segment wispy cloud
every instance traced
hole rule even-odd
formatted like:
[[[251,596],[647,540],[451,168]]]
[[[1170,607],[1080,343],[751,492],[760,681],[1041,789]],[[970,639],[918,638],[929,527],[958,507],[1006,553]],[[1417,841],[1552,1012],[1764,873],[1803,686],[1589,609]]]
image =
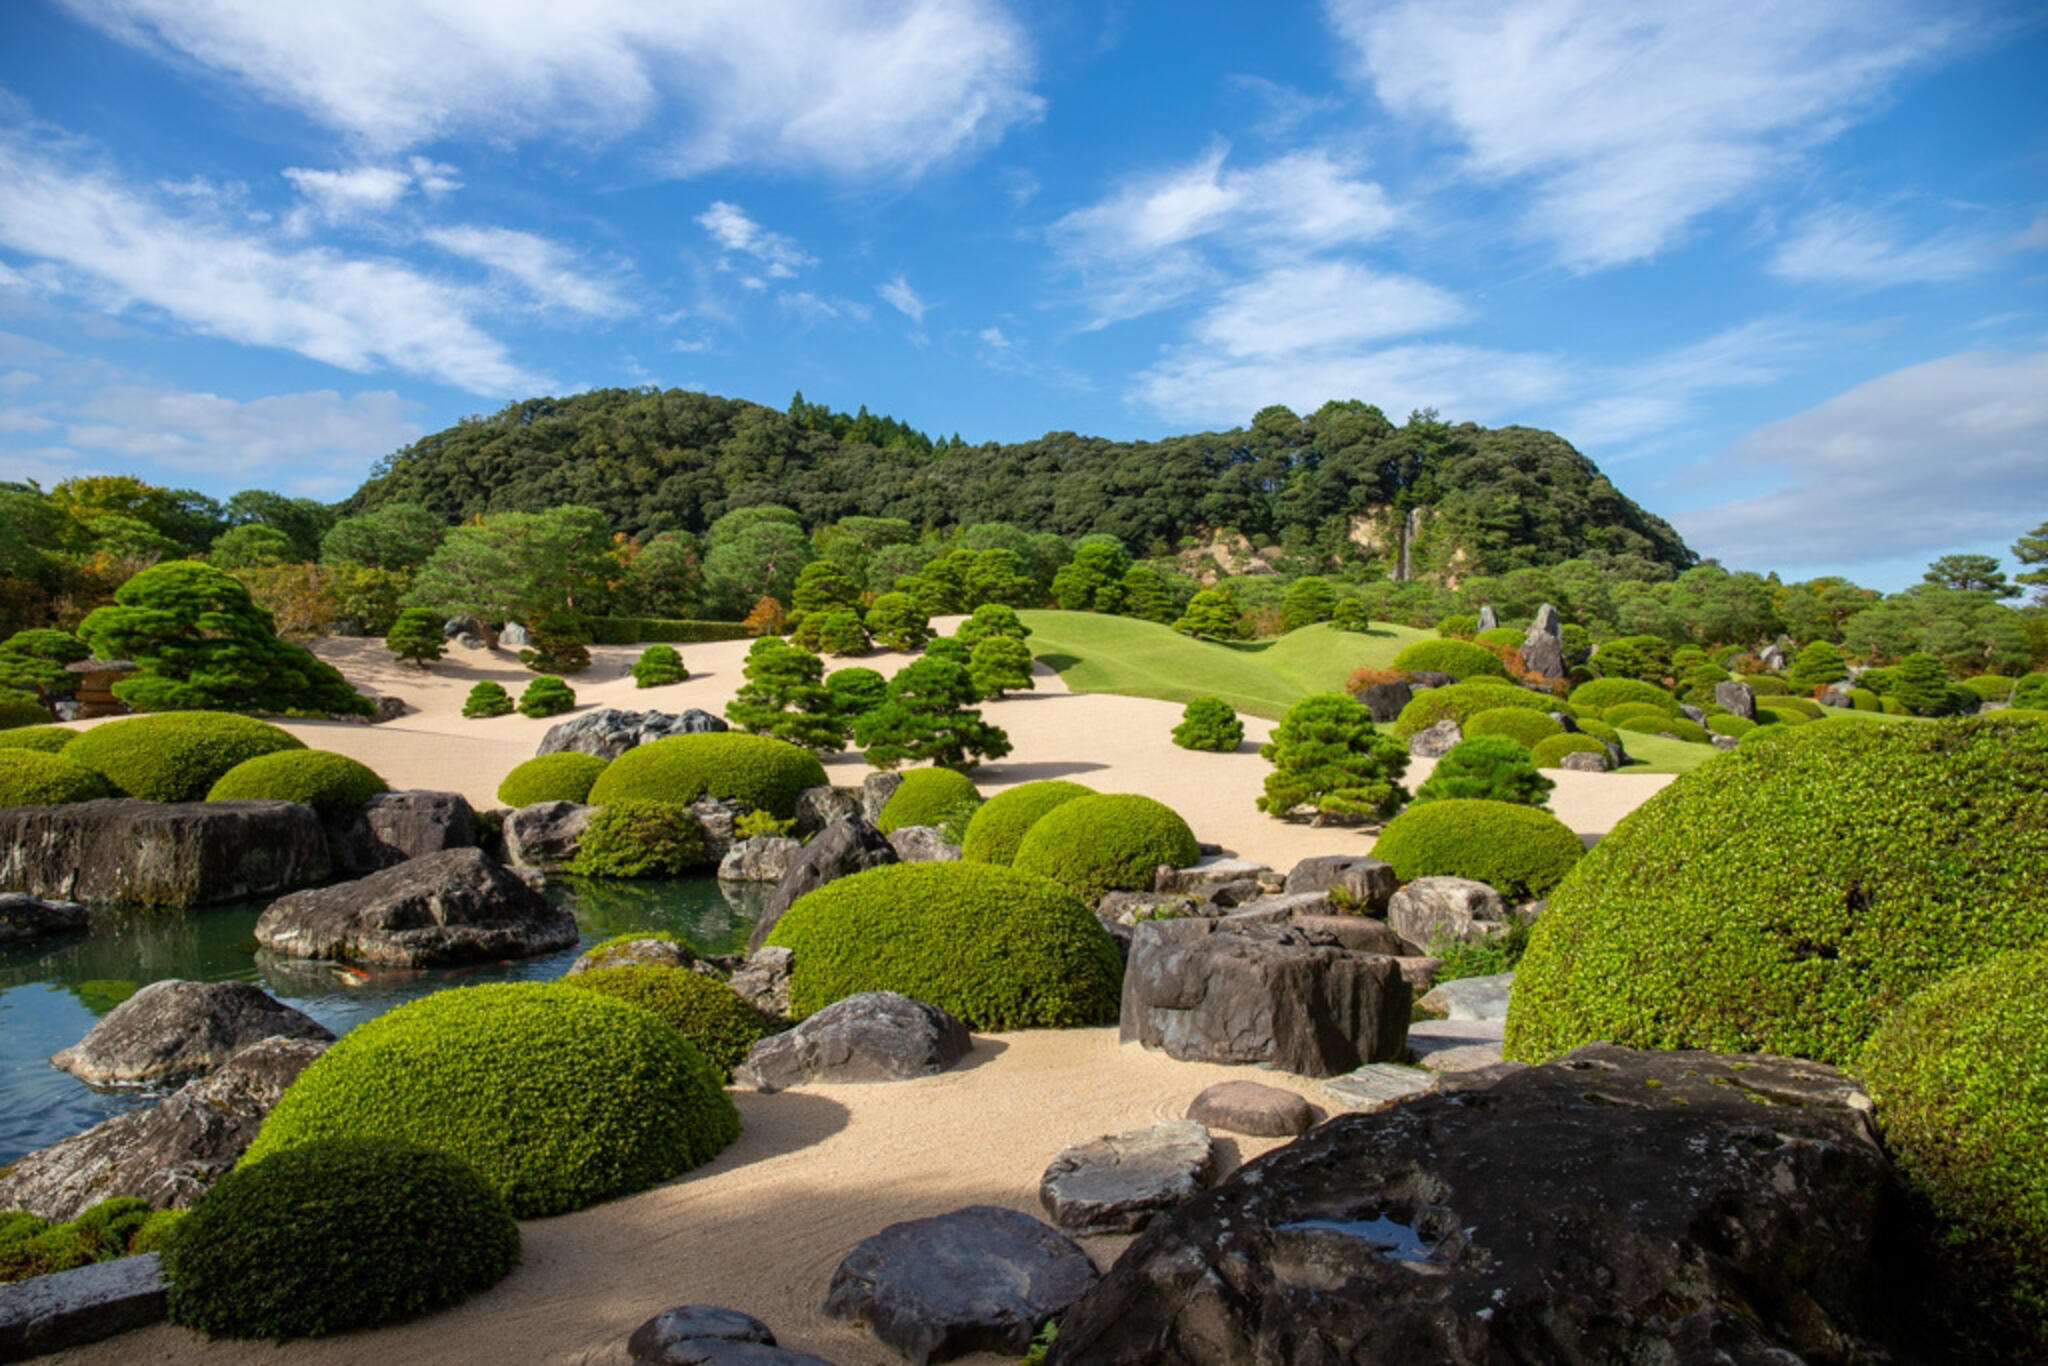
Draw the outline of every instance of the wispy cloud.
[[[883,300],[921,327],[928,306],[907,281],[905,275],[899,272],[892,279],[877,287],[877,293]]]
[[[1725,329],[1709,337],[1627,365],[1581,370],[1581,392],[1592,394],[1567,403],[1557,424],[1560,433],[1581,447],[1598,447],[1630,442],[1676,427],[1692,417],[1701,398],[1736,390],[1763,387],[1780,379],[1788,368],[1823,339],[1820,330],[1771,317]]]
[[[809,327],[828,321],[868,322],[873,313],[865,304],[842,298],[827,298],[808,291],[789,291],[776,295],[776,305],[780,311]]]
[[[1913,240],[1905,226],[1894,218],[1871,210],[1834,205],[1804,216],[1776,249],[1768,266],[1773,274],[1792,281],[1872,288],[1953,280],[1977,273],[1993,263],[1999,246],[1990,235],[1951,229]]]
[[[715,201],[696,220],[727,253],[750,257],[761,267],[758,274],[750,267],[737,269],[742,284],[753,289],[765,289],[766,279],[792,279],[799,270],[816,264],[816,258],[806,253],[789,237],[765,230],[737,205],[726,201]],[[733,272],[737,268],[729,257],[720,262],[720,268]]]
[[[477,262],[517,283],[540,305],[600,317],[620,317],[638,310],[612,283],[584,273],[578,254],[558,243],[537,235],[506,228],[463,226],[429,230],[425,239],[449,252]]]
[[[373,459],[420,435],[416,406],[388,390],[361,392],[347,399],[332,389],[237,400],[210,393],[123,386],[105,389],[87,398],[67,426],[66,445],[86,456],[115,456],[125,470],[142,461],[158,470],[214,474],[229,470],[290,486],[292,492],[332,496],[354,486]]]

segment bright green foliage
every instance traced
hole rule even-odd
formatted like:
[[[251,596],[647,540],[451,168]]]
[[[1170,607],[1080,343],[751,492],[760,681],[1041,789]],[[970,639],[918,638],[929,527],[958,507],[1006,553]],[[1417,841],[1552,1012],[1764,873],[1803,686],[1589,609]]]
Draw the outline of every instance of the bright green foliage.
[[[959,772],[944,768],[920,768],[906,773],[901,784],[881,809],[876,823],[877,829],[886,834],[907,826],[939,826],[962,805],[978,806],[982,800],[972,781]]]
[[[1329,621],[1333,627],[1345,631],[1363,633],[1371,629],[1368,611],[1363,603],[1351,598],[1342,598],[1334,605]]]
[[[1461,877],[1487,883],[1511,902],[1545,896],[1564,879],[1586,850],[1577,835],[1545,809],[1503,801],[1448,799],[1411,807],[1385,826],[1371,853],[1392,865],[1403,882],[1429,876]]]
[[[1530,752],[1530,759],[1537,769],[1562,767],[1564,755],[1581,752],[1607,755],[1606,746],[1590,734],[1560,733],[1540,741]]]
[[[1245,633],[1238,611],[1227,593],[1219,588],[1206,588],[1195,593],[1181,617],[1172,624],[1174,630],[1193,637],[1220,640],[1241,639]]]
[[[1283,595],[1281,607],[1283,632],[1296,630],[1303,626],[1329,620],[1336,604],[1336,595],[1326,579],[1310,574],[1296,580]]]
[[[544,802],[586,803],[592,786],[610,762],[599,756],[575,752],[559,752],[539,756],[522,762],[507,773],[497,789],[497,799],[508,807],[517,808]]]
[[[252,522],[231,527],[214,540],[208,552],[209,563],[225,570],[273,567],[294,560],[294,547],[290,538],[275,528]]]
[[[1738,748],[1745,750],[1776,744],[1796,733],[1793,726],[1769,719],[1768,713],[1760,712],[1758,725],[1738,738]]]
[[[537,618],[565,610],[600,591],[605,579],[618,564],[610,555],[612,530],[602,512],[586,506],[564,505],[537,512],[512,511],[487,514],[477,523],[450,529],[418,570],[408,597],[409,605],[426,606],[446,615],[467,614],[486,624],[520,619],[538,634]]]
[[[379,1326],[453,1304],[501,1280],[519,1261],[520,1234],[505,1200],[465,1161],[414,1143],[368,1136],[313,1142],[227,1174],[202,1198],[168,1241],[164,1253],[171,1322],[219,1337],[299,1338]]]
[[[903,763],[925,761],[947,767],[972,768],[985,758],[1000,758],[1012,749],[1006,732],[984,721],[973,705],[980,697],[968,668],[928,651],[925,657],[906,666],[889,681],[886,701],[858,719],[853,735],[871,766],[890,770]]]
[[[2010,698],[2010,706],[2017,708],[2048,708],[2048,673],[2035,672],[2026,674],[2017,680]]]
[[[520,983],[441,990],[356,1026],[310,1065],[284,1093],[242,1160],[245,1166],[321,1139],[385,1137],[419,1143],[470,1163],[521,1219],[556,1214],[651,1186],[707,1161],[739,1134],[739,1118],[705,1055],[656,1017],[637,1006],[559,984]]]
[[[826,676],[825,685],[830,697],[832,714],[839,719],[843,733],[851,734],[859,718],[882,704],[887,699],[887,681],[877,670],[861,667],[839,668]]]
[[[0,749],[0,807],[65,804],[114,796],[116,792],[100,774],[62,754],[45,752],[23,747]]]
[[[43,724],[9,729],[0,732],[0,749],[27,749],[47,753],[57,753],[66,748],[81,732],[62,725]]]
[[[971,651],[984,640],[994,636],[1001,636],[1022,642],[1032,633],[1010,606],[998,603],[983,603],[957,628],[954,637]]]
[[[1856,1066],[1874,1102],[1885,1145],[1909,1185],[1926,1199],[1939,1223],[1938,1244],[1959,1272],[1954,1282],[1976,1286],[1982,1314],[2018,1320],[2038,1343],[2048,1343],[2048,1152],[2039,1140],[2048,1118],[2048,947],[2037,946],[1997,957],[1955,973],[1918,993],[1882,1022],[1861,1050]]]
[[[1125,615],[1160,624],[1170,624],[1180,616],[1182,610],[1169,580],[1152,566],[1140,563],[1132,565],[1124,574],[1122,611]]]
[[[806,615],[790,636],[792,645],[837,656],[857,655],[869,650],[871,642],[859,612],[856,608],[839,608]]]
[[[413,570],[426,561],[449,530],[446,524],[423,506],[393,501],[358,515],[338,520],[321,540],[321,559],[328,563],[348,563],[384,570]]]
[[[63,757],[99,772],[119,792],[147,800],[168,802],[201,800],[225,773],[247,759],[286,750],[303,750],[302,742],[276,726],[247,717],[217,712],[187,712],[131,718],[112,722],[84,731],[66,748]]]
[[[1668,720],[1673,714],[1669,709],[1650,702],[1628,702],[1602,709],[1598,718],[1618,727],[1645,718],[1655,721]]]
[[[308,749],[280,751],[245,760],[223,774],[209,789],[207,801],[250,800],[289,801],[312,807],[324,817],[345,818],[359,811],[372,796],[390,790],[384,780],[366,765],[337,753]]]
[[[1633,678],[1609,677],[1590,681],[1575,688],[1568,699],[1575,706],[1599,709],[1604,715],[1607,708],[1628,704],[1648,704],[1668,715],[1677,714],[1677,703],[1670,693],[1654,684],[1642,682]]]
[[[1848,677],[1847,665],[1840,648],[1830,641],[1816,640],[1802,649],[1786,672],[1786,681],[1798,691],[1808,692],[1821,685],[1840,681]]]
[[[1505,680],[1507,676],[1506,668],[1498,655],[1471,641],[1444,639],[1418,641],[1399,652],[1392,663],[1395,669],[1418,673],[1431,672],[1448,674],[1460,681],[1491,678]]]
[[[445,641],[441,621],[437,614],[427,608],[406,608],[400,612],[385,638],[386,647],[398,658],[425,668],[445,654]]]
[[[1173,742],[1181,748],[1214,752],[1233,752],[1243,743],[1244,728],[1235,711],[1226,701],[1212,697],[1192,699],[1185,707],[1182,720],[1172,731]]]
[[[636,688],[642,689],[679,683],[687,679],[688,673],[681,655],[672,645],[659,643],[646,646],[631,669]]]
[[[1794,726],[1806,724],[1815,719],[1803,712],[1785,704],[1789,700],[1804,700],[1775,698],[1768,701],[1760,701],[1757,705],[1757,716],[1760,723]],[[1884,710],[1891,711],[1895,705],[1899,714],[1907,714],[1902,705],[1894,702],[1892,706],[1887,706]]]
[[[860,586],[840,566],[829,560],[817,560],[803,566],[796,578],[790,601],[793,612],[805,615],[823,614],[842,609],[858,609],[861,595]]]
[[[1983,702],[2006,701],[2010,696],[2017,680],[1994,674],[1986,674],[1963,679],[1959,685],[1974,693]]]
[[[1405,740],[1443,720],[1464,721],[1483,711],[1505,707],[1518,707],[1546,715],[1556,704],[1553,698],[1497,680],[1482,679],[1418,691],[1396,719],[1392,732],[1397,739]]]
[[[653,964],[632,964],[586,971],[563,979],[564,985],[591,990],[631,1002],[654,1013],[677,1030],[709,1059],[724,1081],[730,1081],[734,1069],[744,1061],[753,1044],[771,1032],[771,1023],[752,1005],[721,980],[687,969]]]
[[[685,804],[655,801],[618,801],[594,811],[579,840],[577,853],[568,870],[583,876],[624,878],[673,877],[713,865],[702,826]]]
[[[1009,865],[1030,828],[1046,813],[1067,802],[1098,794],[1085,785],[1062,780],[1042,780],[1021,784],[997,794],[977,808],[965,831],[963,858],[976,862]]]
[[[1016,550],[1006,547],[993,547],[979,550],[966,574],[967,601],[986,604],[991,603],[1013,606],[1027,606],[1041,596],[1027,571],[1024,556]],[[1029,545],[1020,535],[1020,542]]]
[[[795,821],[779,819],[766,812],[758,811],[748,811],[734,819],[733,828],[735,837],[742,840],[763,837],[777,837],[790,836],[795,827]]]
[[[44,694],[72,691],[77,677],[65,671],[65,664],[90,658],[91,651],[85,642],[68,632],[50,629],[30,629],[17,632],[0,645],[0,686]]]
[[[868,610],[865,623],[876,643],[886,649],[902,652],[918,650],[931,635],[929,618],[913,597],[906,593],[891,591],[878,596]]]
[[[1705,728],[1687,718],[1673,717],[1639,716],[1617,722],[1618,729],[1643,734],[1661,735],[1696,744],[1710,743],[1710,736]]]
[[[1620,736],[1616,728],[1603,720],[1593,717],[1580,716],[1575,720],[1581,732],[1607,744],[1620,744]]]
[[[981,699],[999,699],[1005,691],[1036,690],[1031,673],[1032,655],[1024,642],[1004,635],[992,635],[973,645],[969,668],[974,686]]]
[[[515,710],[515,704],[503,685],[493,680],[483,680],[475,684],[467,696],[461,713],[467,718],[486,718],[509,714]]]
[[[549,675],[543,675],[530,681],[523,690],[516,708],[521,714],[531,718],[542,718],[567,712],[577,704],[574,690],[560,678]]]
[[[1953,968],[2048,939],[2048,727],[1967,719],[1935,725],[1828,724],[1802,728],[1759,727],[1736,750],[1681,777],[1623,820],[1551,899],[1518,978],[1507,1033],[1509,1056],[1538,1061],[1598,1038],[1633,1047],[1765,1051],[1846,1064],[1887,1011]]]
[[[1486,646],[1505,646],[1519,648],[1525,640],[1525,631],[1513,627],[1501,626],[1480,632],[1473,638],[1474,642]]]
[[[1809,698],[1794,696],[1774,696],[1759,704],[1759,708],[1767,706],[1778,711],[1789,712],[1809,720],[1820,720],[1829,713],[1819,703]]]
[[[590,666],[588,647],[591,639],[589,630],[580,617],[568,611],[550,610],[535,615],[528,629],[531,647],[518,651],[522,665],[537,673],[562,675],[578,673]]]
[[[817,759],[805,750],[772,738],[730,733],[701,733],[669,737],[640,745],[613,760],[593,786],[588,800],[600,806],[629,801],[688,803],[705,796],[733,800],[784,819],[793,818],[798,795],[807,788],[826,785],[828,779]]]
[[[1880,708],[1883,714],[1890,715],[1913,715],[1912,711],[1900,699],[1888,695],[1880,697]]]
[[[1881,705],[1878,694],[1869,689],[1861,687],[1851,687],[1845,691],[1852,704],[1853,709],[1860,711],[1880,711]]]
[[[924,655],[928,658],[946,660],[967,668],[971,659],[971,649],[955,635],[951,637],[936,637],[927,644]]]
[[[1657,684],[1669,671],[1670,646],[1666,641],[1655,635],[1636,635],[1611,639],[1601,643],[1591,662],[1595,670],[1605,679],[1630,679]]]
[[[1049,878],[1092,903],[1109,891],[1151,889],[1158,866],[1179,868],[1193,865],[1200,857],[1199,844],[1185,820],[1170,808],[1150,798],[1132,794],[1098,794],[1060,803],[1033,823],[1019,845],[1010,865],[1017,871]]]
[[[374,706],[350,687],[339,672],[303,648],[279,639],[271,613],[256,605],[241,582],[217,569],[188,560],[159,564],[132,577],[115,592],[115,605],[97,609],[79,626],[79,634],[99,658],[134,660],[141,672],[113,685],[116,696],[138,710],[309,711],[369,715]]]
[[[775,925],[766,943],[794,950],[790,1013],[801,1018],[860,991],[890,990],[942,1007],[979,1031],[1066,1027],[1107,1023],[1117,1017],[1123,969],[1115,945],[1087,905],[1053,882],[990,864],[958,861],[886,865],[835,880],[799,898]]]
[[[1756,728],[1757,722],[1731,714],[1724,713],[1708,716],[1707,728],[1712,734],[1739,737]]]
[[[53,1223],[24,1212],[0,1213],[0,1285],[150,1250],[135,1245],[154,1220],[157,1229],[165,1225],[145,1201],[131,1197],[118,1197],[97,1203],[69,1222]]]
[[[742,671],[746,681],[726,708],[727,718],[752,734],[768,736],[821,753],[837,751],[844,747],[846,727],[830,690],[824,685],[824,663],[818,655],[769,636],[758,640],[750,649]]]
[[[1546,713],[1525,707],[1511,706],[1484,709],[1472,715],[1462,723],[1463,734],[1469,739],[1476,737],[1505,737],[1528,749],[1545,739],[1563,733],[1562,725]]]
[[[1293,705],[1259,754],[1273,764],[1257,808],[1278,819],[1288,819],[1298,807],[1311,807],[1318,825],[1328,815],[1372,820],[1386,818],[1399,810],[1409,793],[1398,783],[1408,764],[1408,752],[1401,743],[1377,731],[1363,705],[1340,693],[1312,695]]]
[[[1743,675],[1737,680],[1749,685],[1755,695],[1761,698],[1767,695],[1789,695],[1790,687],[1783,679],[1771,674]]]
[[[1555,784],[1539,774],[1531,751],[1511,737],[1496,734],[1466,738],[1439,758],[1429,778],[1419,786],[1409,804],[1410,808],[1446,799],[1474,799],[1543,806]],[[1587,741],[1596,749],[1604,748],[1593,741]],[[1564,738],[1561,732],[1551,739]]]
[[[1946,715],[1952,709],[1947,671],[1938,658],[1925,652],[1906,655],[1892,671],[1891,683],[1886,695],[1903,704],[1913,715],[1926,716]]]
[[[1130,557],[1123,547],[1108,540],[1094,540],[1078,546],[1072,559],[1055,573],[1052,580],[1053,595],[1060,608],[1072,611],[1091,611],[1108,614],[1120,612],[1123,606],[1123,580],[1131,565]]]
[[[1470,640],[1479,631],[1479,617],[1475,614],[1452,614],[1441,617],[1437,622],[1435,628],[1440,638]]]
[[[585,971],[594,971],[601,968],[627,965],[635,961],[620,952],[629,946],[641,941],[654,940],[674,945],[680,954],[682,963],[686,965],[698,961],[698,956],[691,946],[671,932],[662,930],[635,930],[613,935],[594,945],[581,956],[591,964]],[[565,978],[565,984],[574,979]]]
[[[0,730],[12,729],[49,724],[51,717],[51,711],[31,694],[9,691],[0,691]]]

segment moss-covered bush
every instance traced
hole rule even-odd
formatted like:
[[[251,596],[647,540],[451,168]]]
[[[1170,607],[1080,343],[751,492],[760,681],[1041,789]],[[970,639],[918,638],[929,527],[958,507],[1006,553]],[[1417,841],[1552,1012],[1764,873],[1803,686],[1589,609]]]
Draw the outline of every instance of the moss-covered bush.
[[[148,1228],[165,1226],[145,1201],[131,1197],[118,1197],[95,1204],[70,1221],[54,1223],[22,1211],[0,1213],[0,1284],[54,1273],[151,1249],[136,1245]]]
[[[1981,702],[2008,701],[2017,682],[2014,678],[1991,674],[1985,674],[1962,679],[1958,685],[1971,691]]]
[[[1904,702],[1897,698],[1889,696],[1880,696],[1880,709],[1883,714],[1902,716],[1914,715],[1912,711]]]
[[[1610,724],[1596,717],[1577,717],[1577,724],[1581,733],[1607,744],[1621,744],[1621,738],[1618,730]]]
[[[1487,883],[1512,902],[1548,895],[1585,853],[1581,839],[1552,814],[1538,807],[1488,800],[1443,800],[1408,809],[1384,827],[1371,853],[1390,864],[1404,883],[1425,876],[1455,876]]]
[[[672,877],[713,864],[702,825],[683,803],[628,800],[603,804],[592,816],[579,837],[577,852],[568,870],[583,876],[628,878]]]
[[[1790,704],[1804,699],[1774,698],[1766,700],[1760,699],[1757,704],[1757,719],[1761,722],[1768,722],[1790,726],[1796,726],[1806,724],[1818,718]]]
[[[1019,847],[1033,825],[1048,812],[1065,803],[1083,797],[1098,795],[1095,790],[1079,783],[1062,780],[1043,780],[1025,783],[999,793],[977,808],[964,834],[963,857],[969,861],[1009,865]]]
[[[602,806],[632,800],[688,803],[704,796],[734,800],[784,819],[793,818],[798,795],[807,788],[824,785],[828,782],[820,762],[805,749],[768,737],[716,731],[671,737],[636,746],[612,762],[592,787],[589,800]]]
[[[1759,709],[1767,706],[1776,711],[1790,711],[1809,720],[1823,719],[1829,711],[1811,698],[1792,696],[1783,696],[1759,701]]]
[[[1472,715],[1461,725],[1466,738],[1493,736],[1507,738],[1527,748],[1533,748],[1540,741],[1563,733],[1562,725],[1546,713],[1522,706],[1487,708]]]
[[[1460,681],[1481,678],[1508,679],[1507,670],[1498,655],[1480,645],[1466,640],[1441,639],[1415,642],[1399,652],[1391,664],[1394,669],[1412,672],[1432,672],[1448,674]]]
[[[1796,733],[1795,727],[1774,721],[1766,714],[1760,712],[1760,719],[1754,728],[1738,737],[1738,749],[1760,748],[1778,743]]]
[[[1530,752],[1531,760],[1537,768],[1559,768],[1565,755],[1578,752],[1595,753],[1607,757],[1606,745],[1590,735],[1577,733],[1564,733],[1549,737],[1539,742]]]
[[[516,704],[503,685],[493,680],[484,680],[475,683],[467,696],[461,713],[464,717],[474,719],[488,718],[510,714],[516,709]]]
[[[421,1144],[470,1162],[520,1218],[549,1216],[651,1186],[707,1161],[738,1135],[739,1118],[710,1061],[672,1029],[640,1007],[560,984],[520,983],[442,990],[357,1025],[310,1065],[283,1094],[243,1159],[245,1165],[321,1139],[387,1137]]]
[[[1635,1047],[1767,1051],[1845,1064],[1887,1011],[1953,968],[2048,938],[2048,726],[1991,724],[1975,719],[1924,725],[1827,724],[1763,741],[1776,726],[1751,731],[1734,752],[1681,777],[1619,823],[1551,899],[1517,981],[1507,1029],[1509,1055],[1536,1061],[1597,1038]]]
[[[576,705],[575,693],[569,684],[559,677],[544,674],[528,683],[522,691],[516,707],[520,714],[532,718],[543,718],[566,713]]]
[[[1500,626],[1478,632],[1472,639],[1481,645],[1519,649],[1523,645],[1526,635],[1525,628],[1509,626]]]
[[[516,765],[500,783],[496,794],[499,801],[510,807],[517,808],[537,803],[559,801],[580,803],[587,802],[591,788],[610,761],[599,756],[574,752],[558,752],[535,757]]]
[[[629,946],[643,941],[657,941],[675,946],[684,965],[696,961],[698,956],[691,945],[671,932],[660,930],[635,930],[612,935],[589,948],[581,957],[591,965],[585,971],[594,971],[600,968],[631,965],[642,961]]]
[[[977,807],[982,800],[972,781],[955,770],[940,768],[919,768],[904,773],[902,782],[880,811],[875,825],[884,834],[909,826],[940,826],[949,821],[960,821],[962,808]]]
[[[326,817],[344,817],[359,810],[372,796],[390,790],[384,780],[366,765],[337,753],[304,749],[282,751],[243,761],[220,777],[206,795],[209,801],[248,800],[290,801],[311,807]]]
[[[224,774],[248,759],[287,750],[303,750],[303,743],[278,727],[245,716],[219,712],[195,711],[146,715],[107,723],[83,732],[65,749],[63,757],[99,772],[119,792],[146,800],[170,802],[202,800]]]
[[[1710,736],[1706,728],[1684,717],[1662,717],[1640,716],[1617,723],[1618,729],[1637,733],[1661,735],[1696,744],[1710,743]]]
[[[1158,866],[1187,867],[1200,857],[1199,844],[1186,821],[1170,808],[1150,798],[1132,794],[1101,794],[1063,803],[1041,816],[1021,841],[1011,866],[1018,871],[1048,878],[1091,902],[1112,890],[1150,890]]]
[[[1738,738],[1756,728],[1757,722],[1729,713],[1722,713],[1709,716],[1706,727],[1712,734]]]
[[[1632,721],[1644,718],[1667,719],[1674,715],[1671,709],[1647,702],[1628,702],[1602,709],[1599,718],[1616,727],[1621,727]]]
[[[40,727],[51,722],[51,710],[29,693],[0,689],[0,731],[30,727]]]
[[[1850,700],[1854,710],[1865,711],[1878,711],[1882,708],[1880,698],[1877,693],[1867,688],[1858,686],[1848,688],[1845,694]]]
[[[50,724],[14,728],[0,731],[0,749],[24,749],[47,753],[57,753],[66,748],[81,732],[65,726]]]
[[[1481,680],[1425,689],[1416,693],[1397,718],[1393,727],[1394,737],[1405,740],[1439,722],[1448,719],[1463,722],[1482,711],[1505,707],[1523,708],[1546,714],[1555,701],[1541,694],[1503,682]]]
[[[1429,778],[1418,789],[1408,805],[1412,806],[1451,799],[1476,799],[1542,805],[1555,785],[1539,774],[1530,750],[1504,734],[1467,737],[1439,758]]]
[[[993,865],[958,861],[887,865],[835,880],[799,898],[771,930],[767,943],[792,949],[791,1012],[801,1018],[859,991],[890,990],[940,1006],[980,1031],[1104,1024],[1117,1018],[1123,968],[1114,944],[1086,904],[1048,880]]]
[[[2048,708],[2048,672],[2031,672],[2017,679],[2009,699],[2010,705],[2017,708],[2038,709]]]
[[[0,807],[65,804],[114,796],[114,790],[100,774],[59,754],[23,749],[0,749]]]
[[[754,1006],[720,980],[685,968],[646,964],[635,964],[596,969],[562,979],[564,984],[613,996],[652,1011],[700,1049],[718,1070],[722,1080],[728,1080],[754,1044],[774,1029]]]
[[[632,667],[631,671],[637,688],[641,689],[678,683],[687,680],[688,674],[682,656],[672,645],[656,643],[645,648]]]
[[[204,1195],[168,1240],[164,1254],[170,1321],[217,1336],[286,1339],[378,1326],[453,1304],[501,1279],[519,1262],[520,1234],[504,1199],[473,1167],[443,1152],[404,1141],[365,1137],[312,1142],[227,1173]]]
[[[1244,740],[1244,728],[1234,709],[1219,697],[1200,697],[1186,703],[1181,722],[1172,730],[1171,739],[1180,748],[1211,752],[1233,752]]]
[[[1568,699],[1576,706],[1599,709],[1604,717],[1606,709],[1630,703],[1644,703],[1654,706],[1670,716],[1677,713],[1677,703],[1671,694],[1657,685],[1626,677],[1612,677],[1592,680],[1575,687]]]

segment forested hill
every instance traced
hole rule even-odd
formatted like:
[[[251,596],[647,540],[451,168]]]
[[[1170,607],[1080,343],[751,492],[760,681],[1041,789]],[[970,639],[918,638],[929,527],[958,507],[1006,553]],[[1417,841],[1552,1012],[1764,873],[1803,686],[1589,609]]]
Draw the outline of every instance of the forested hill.
[[[1697,559],[1672,528],[1619,493],[1594,465],[1555,434],[1531,428],[1452,425],[1422,413],[1398,427],[1370,404],[1332,402],[1305,419],[1277,406],[1260,412],[1248,428],[1128,443],[1061,432],[1013,445],[935,441],[893,419],[837,414],[798,398],[787,412],[691,391],[610,388],[567,398],[534,398],[428,436],[384,459],[342,511],[355,513],[390,501],[419,502],[454,523],[482,513],[576,504],[595,506],[635,537],[671,530],[700,532],[726,510],[771,502],[793,507],[809,528],[853,515],[901,518],[928,530],[999,521],[1070,537],[1109,532],[1140,554],[1158,554],[1221,529],[1298,553],[1336,556],[1369,540],[1391,559],[1409,509],[1420,507],[1417,568],[1496,573],[1578,557],[1615,558],[1617,571],[1659,579]]]

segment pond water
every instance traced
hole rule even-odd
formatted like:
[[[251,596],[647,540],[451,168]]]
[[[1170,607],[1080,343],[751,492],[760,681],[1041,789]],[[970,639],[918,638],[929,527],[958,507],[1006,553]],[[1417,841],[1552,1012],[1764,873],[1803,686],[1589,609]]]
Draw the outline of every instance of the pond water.
[[[251,981],[340,1034],[363,1020],[444,987],[493,982],[556,979],[590,944],[625,931],[666,929],[705,954],[742,953],[768,888],[755,884],[722,884],[708,877],[662,881],[604,881],[564,878],[551,880],[548,896],[572,909],[583,932],[578,946],[536,958],[488,962],[443,969],[359,969],[331,963],[284,959],[257,950],[252,930],[268,899],[185,911],[95,912],[92,931],[0,950],[0,1166],[123,1112],[156,1102],[161,1091],[93,1089],[48,1062],[50,1055],[79,1041],[104,1014],[142,985],[165,979]]]

